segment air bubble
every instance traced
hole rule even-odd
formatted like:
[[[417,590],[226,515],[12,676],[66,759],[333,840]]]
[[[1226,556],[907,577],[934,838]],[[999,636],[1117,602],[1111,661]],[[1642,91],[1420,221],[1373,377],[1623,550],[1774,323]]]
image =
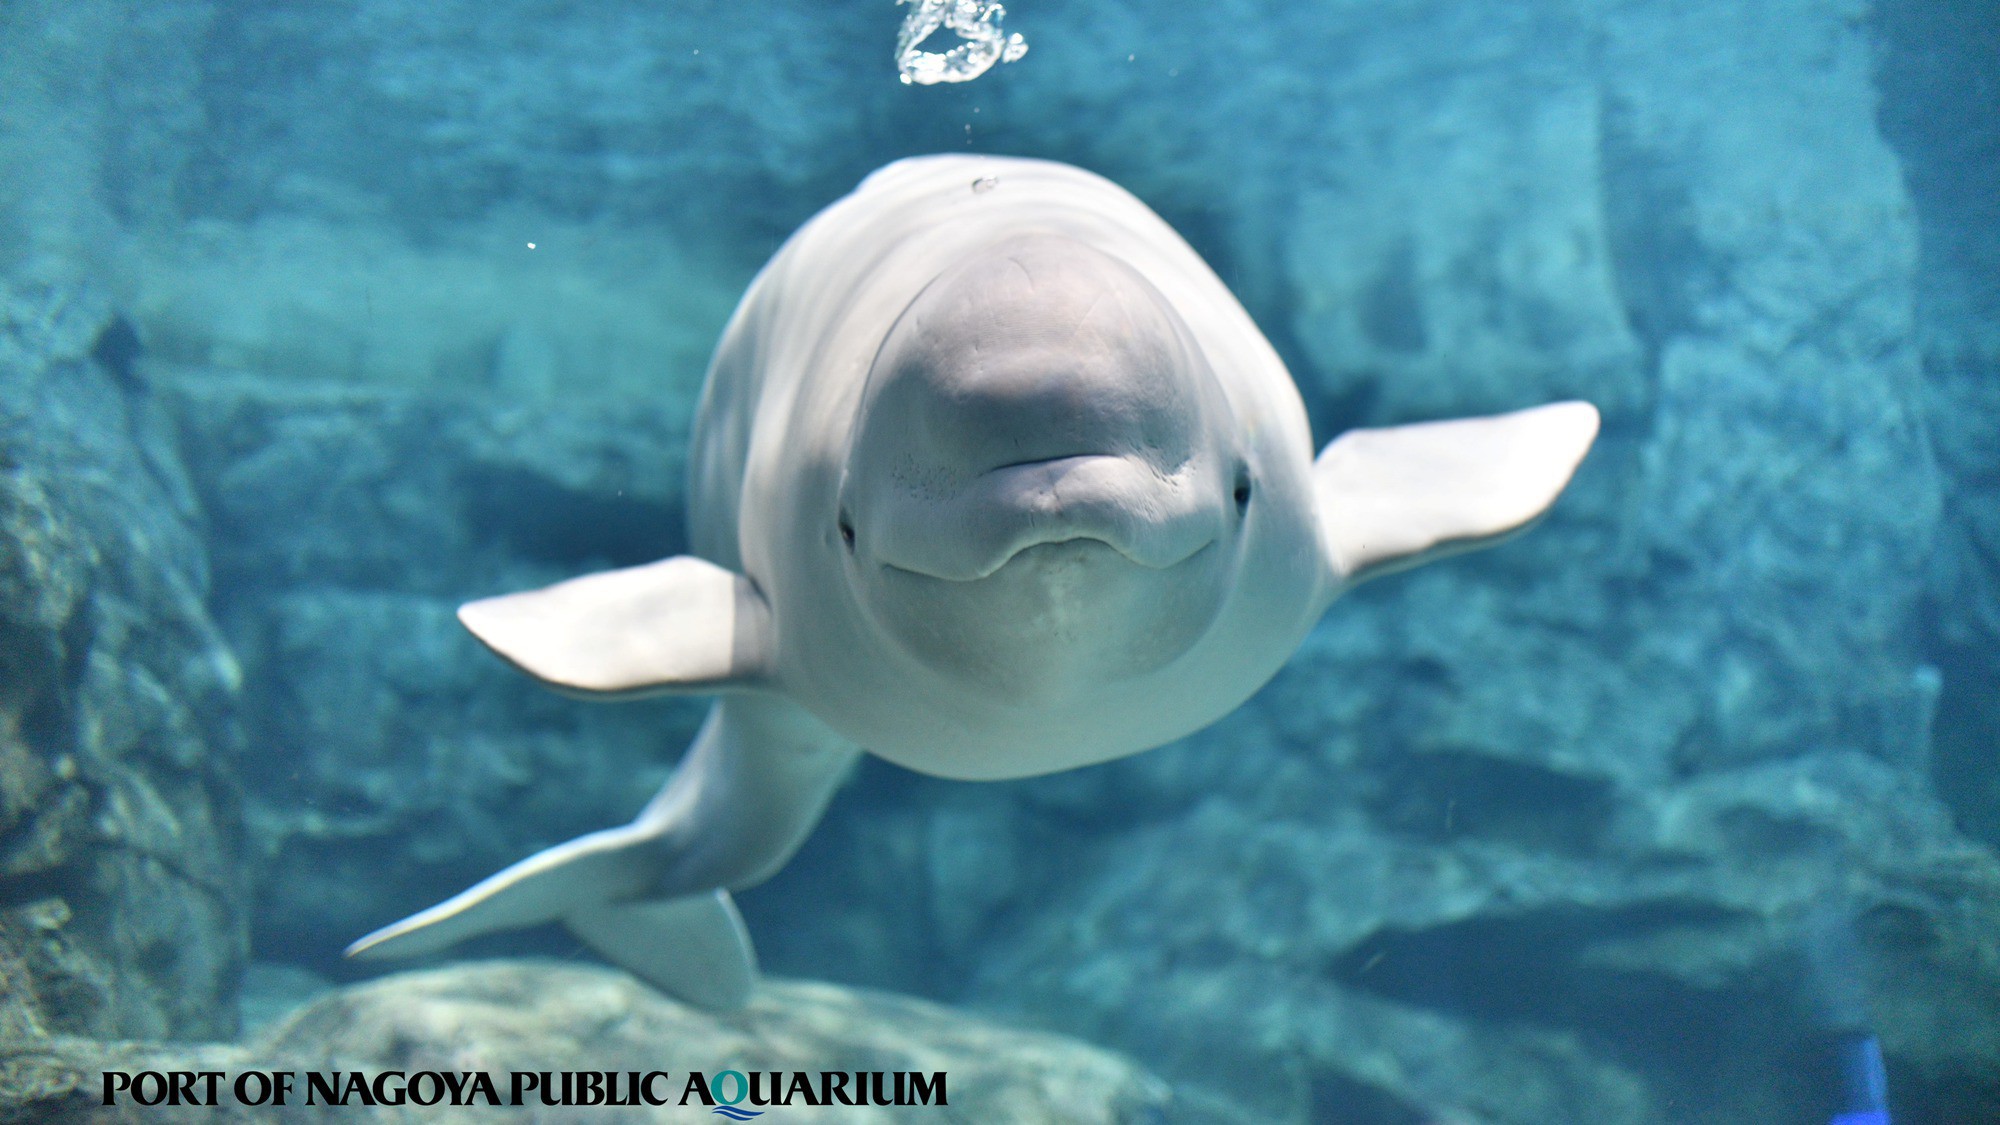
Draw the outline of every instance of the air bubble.
[[[1003,5],[993,0],[896,0],[912,6],[898,35],[897,62],[902,83],[927,85],[968,81],[980,76],[997,63],[1011,62],[1023,57],[1029,48],[1023,35],[1002,33],[1000,24],[1006,13]],[[962,42],[946,52],[921,51],[921,44],[941,28],[956,35]]]

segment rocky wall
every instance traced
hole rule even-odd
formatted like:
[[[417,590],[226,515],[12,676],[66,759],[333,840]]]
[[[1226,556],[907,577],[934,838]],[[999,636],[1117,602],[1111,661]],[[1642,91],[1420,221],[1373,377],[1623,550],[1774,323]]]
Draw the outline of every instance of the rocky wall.
[[[683,542],[678,513],[688,403],[524,408],[485,400],[336,384],[305,385],[182,372],[168,398],[212,532],[219,622],[246,665],[242,720],[254,752],[240,766],[256,852],[249,865],[259,904],[252,926],[262,950],[331,970],[344,944],[540,848],[629,817],[652,795],[700,719],[700,701],[656,701],[594,707],[542,691],[484,651],[453,617],[459,602],[675,553]]]
[[[195,501],[170,428],[131,365],[132,330],[97,294],[73,287],[16,280],[0,286],[0,1027],[128,1037],[219,1036],[234,1031],[236,982],[246,951],[247,920],[235,716],[241,669],[210,616],[207,556]]]

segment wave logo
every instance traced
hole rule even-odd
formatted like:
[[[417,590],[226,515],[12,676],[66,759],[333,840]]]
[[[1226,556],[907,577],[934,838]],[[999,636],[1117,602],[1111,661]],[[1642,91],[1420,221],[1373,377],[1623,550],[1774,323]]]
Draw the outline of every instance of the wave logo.
[[[723,1116],[733,1121],[746,1121],[762,1115],[764,1111],[743,1109],[738,1105],[749,1093],[750,1084],[746,1075],[738,1071],[726,1070],[717,1073],[707,1084],[713,1097],[722,1104],[712,1110],[712,1114]],[[725,1091],[726,1079],[733,1079],[734,1097],[726,1096]]]

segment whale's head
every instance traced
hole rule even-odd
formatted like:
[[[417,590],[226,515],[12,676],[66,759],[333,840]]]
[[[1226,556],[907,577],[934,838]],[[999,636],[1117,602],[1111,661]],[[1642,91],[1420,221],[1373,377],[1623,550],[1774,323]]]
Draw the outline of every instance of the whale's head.
[[[831,521],[857,600],[874,627],[909,654],[972,691],[1019,704],[1055,703],[1164,667],[1188,652],[1213,624],[1235,579],[1239,535],[1257,488],[1229,402],[1189,329],[1163,295],[1127,263],[1069,238],[1036,235],[1005,240],[955,264],[924,288],[889,330],[873,362]]]
[[[1212,270],[1138,201],[1087,174],[1037,162],[1006,162],[999,190],[968,162],[939,158],[895,165],[811,223],[760,273],[716,350],[689,450],[691,554],[468,604],[460,618],[496,652],[557,689],[597,697],[669,692],[745,692],[769,726],[757,739],[852,742],[911,770],[964,779],[1024,777],[1100,762],[1178,739],[1231,712],[1272,677],[1336,596],[1361,581],[1508,538],[1540,516],[1562,490],[1598,432],[1595,408],[1570,401],[1494,416],[1350,430],[1315,455],[1303,403],[1280,358]],[[796,756],[764,755],[727,770],[744,785],[780,790]]]

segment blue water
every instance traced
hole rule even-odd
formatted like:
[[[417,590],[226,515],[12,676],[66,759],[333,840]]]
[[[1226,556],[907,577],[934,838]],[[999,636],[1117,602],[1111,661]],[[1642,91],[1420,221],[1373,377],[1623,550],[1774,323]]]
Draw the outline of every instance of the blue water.
[[[906,993],[1124,1053],[1175,1089],[1169,1120],[1512,1123],[2000,1122],[2000,423],[2000,13],[1986,2],[1591,3],[1015,3],[1004,18],[1028,52],[963,83],[901,83],[894,51],[906,11],[884,0],[745,5],[535,0],[15,0],[0,19],[0,971],[0,1019],[104,1038],[230,1038],[247,964],[250,1015],[394,968],[342,960],[343,945],[553,843],[633,817],[696,733],[705,699],[594,706],[539,691],[468,638],[452,615],[460,602],[687,552],[686,445],[708,357],[746,285],[795,228],[889,161],[935,152],[1036,156],[1092,169],[1143,199],[1215,268],[1292,372],[1319,448],[1343,432],[1586,399],[1604,414],[1600,439],[1549,516],[1516,541],[1363,586],[1338,601],[1272,683],[1223,721],[1143,755],[1024,781],[946,782],[866,758],[792,862],[738,899],[766,973]],[[589,957],[548,926],[470,943],[463,955]]]

